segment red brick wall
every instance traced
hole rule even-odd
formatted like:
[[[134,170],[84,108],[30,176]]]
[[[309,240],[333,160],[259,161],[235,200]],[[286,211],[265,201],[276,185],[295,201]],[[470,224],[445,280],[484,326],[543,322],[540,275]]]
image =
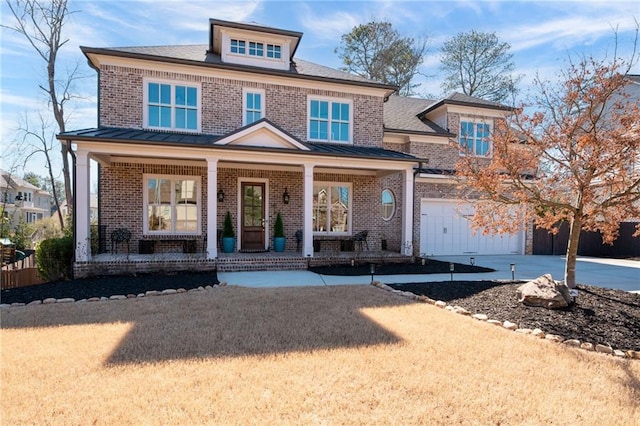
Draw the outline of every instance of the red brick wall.
[[[353,103],[353,141],[355,145],[368,146],[382,146],[383,125],[383,98],[354,94],[347,91],[342,92],[302,88],[221,78],[195,76],[191,75],[105,65],[100,71],[100,124],[103,126],[141,129],[143,125],[143,78],[147,77],[162,80],[202,83],[202,117],[201,124],[203,133],[220,135],[229,133],[242,126],[242,88],[264,89],[266,98],[266,118],[303,141],[307,140],[307,99],[309,95],[350,99]]]

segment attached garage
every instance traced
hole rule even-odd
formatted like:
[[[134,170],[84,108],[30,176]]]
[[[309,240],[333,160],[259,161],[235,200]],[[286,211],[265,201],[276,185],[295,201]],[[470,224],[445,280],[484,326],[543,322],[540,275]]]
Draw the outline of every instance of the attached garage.
[[[490,236],[484,235],[479,230],[474,236],[470,223],[470,217],[473,213],[473,206],[469,204],[462,204],[457,201],[445,200],[422,199],[420,213],[420,254],[428,256],[447,255],[463,255],[470,254],[487,255],[510,254],[524,254],[524,231],[514,235],[507,234]]]

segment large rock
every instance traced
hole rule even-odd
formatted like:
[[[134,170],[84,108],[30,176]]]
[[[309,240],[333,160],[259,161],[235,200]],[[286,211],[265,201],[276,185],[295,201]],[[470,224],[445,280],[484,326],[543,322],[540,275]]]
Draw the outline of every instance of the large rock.
[[[543,307],[550,309],[555,309],[567,307],[572,301],[568,288],[565,283],[555,281],[550,274],[546,274],[522,285],[517,290],[518,301],[528,306]]]

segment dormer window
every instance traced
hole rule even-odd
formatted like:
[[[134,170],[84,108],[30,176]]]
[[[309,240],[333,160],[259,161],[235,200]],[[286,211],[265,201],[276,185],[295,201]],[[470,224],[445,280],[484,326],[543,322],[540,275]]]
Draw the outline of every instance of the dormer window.
[[[265,43],[262,42],[238,39],[231,39],[230,42],[229,49],[230,53],[238,55],[244,55],[252,57],[281,60],[282,56],[282,46],[277,44],[266,44],[266,50],[265,47]]]
[[[281,59],[281,45],[267,44],[267,58],[277,59]]]
[[[263,43],[253,42],[249,42],[249,55],[251,56],[255,56],[262,57],[264,54],[264,45]]]
[[[245,53],[246,55],[246,43],[244,40],[232,39],[231,40],[230,49],[231,53],[244,55]]]

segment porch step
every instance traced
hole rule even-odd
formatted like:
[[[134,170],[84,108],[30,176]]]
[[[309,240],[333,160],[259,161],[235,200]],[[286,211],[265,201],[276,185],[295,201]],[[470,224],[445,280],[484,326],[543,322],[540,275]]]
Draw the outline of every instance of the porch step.
[[[218,272],[227,272],[273,270],[306,270],[308,267],[308,260],[302,257],[249,257],[245,254],[241,257],[220,257],[217,261],[217,268]]]

